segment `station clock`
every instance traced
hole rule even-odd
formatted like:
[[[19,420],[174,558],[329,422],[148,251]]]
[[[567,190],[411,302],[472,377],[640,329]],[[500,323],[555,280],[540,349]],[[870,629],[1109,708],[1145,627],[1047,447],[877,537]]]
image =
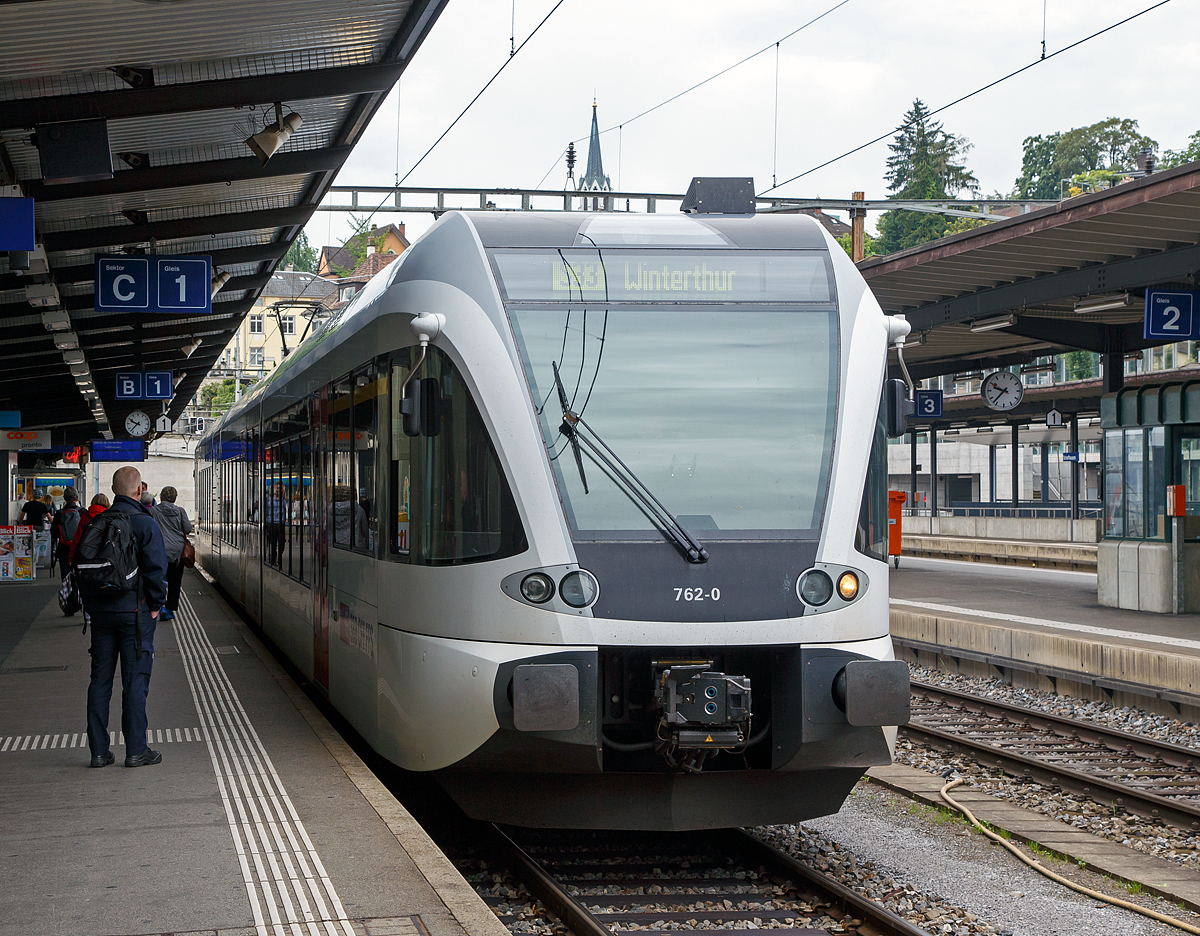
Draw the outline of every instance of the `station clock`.
[[[996,411],[1009,411],[1019,405],[1023,398],[1024,386],[1019,376],[1009,371],[997,370],[986,376],[981,383],[981,397],[986,406]]]

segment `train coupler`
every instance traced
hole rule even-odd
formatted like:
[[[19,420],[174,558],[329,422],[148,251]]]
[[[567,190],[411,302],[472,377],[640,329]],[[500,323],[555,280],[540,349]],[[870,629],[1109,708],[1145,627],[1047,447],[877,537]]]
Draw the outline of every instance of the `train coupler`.
[[[658,734],[660,751],[671,765],[692,772],[698,772],[709,754],[717,751],[743,748],[750,736],[751,714],[751,686],[749,677],[712,671],[710,662],[690,662],[679,664],[656,664],[655,701],[661,712]]]

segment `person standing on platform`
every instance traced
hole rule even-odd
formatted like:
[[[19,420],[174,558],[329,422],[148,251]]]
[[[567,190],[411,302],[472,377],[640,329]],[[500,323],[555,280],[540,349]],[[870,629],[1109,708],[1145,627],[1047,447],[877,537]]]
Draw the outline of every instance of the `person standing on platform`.
[[[158,620],[172,620],[177,612],[184,566],[182,553],[187,537],[193,527],[184,509],[176,503],[178,492],[173,486],[165,486],[160,493],[160,502],[152,508],[151,513],[158,523],[163,536],[167,561],[167,600]]]
[[[64,578],[69,570],[73,556],[74,548],[83,527],[91,517],[82,508],[79,503],[77,490],[72,486],[68,486],[63,491],[64,505],[55,515],[51,525],[51,542],[55,557],[60,569],[60,573]]]
[[[17,524],[22,525],[28,525],[38,529],[44,528],[44,521],[49,511],[43,502],[35,496],[30,495],[29,499],[23,506]]]
[[[114,473],[112,487],[115,497],[111,508],[90,522],[76,552],[76,572],[79,576],[88,564],[94,564],[93,546],[101,537],[93,532],[98,528],[113,532],[127,525],[132,535],[132,551],[136,553],[137,575],[134,589],[113,594],[88,594],[82,578],[81,585],[92,628],[91,675],[87,699],[88,742],[91,753],[90,767],[103,767],[114,762],[107,725],[115,671],[119,658],[122,678],[122,726],[126,747],[125,767],[160,764],[162,754],[147,747],[146,726],[146,701],[152,666],[156,622],[166,598],[167,561],[160,527],[140,505],[141,479],[137,467],[123,466]],[[115,533],[106,539],[119,540]]]

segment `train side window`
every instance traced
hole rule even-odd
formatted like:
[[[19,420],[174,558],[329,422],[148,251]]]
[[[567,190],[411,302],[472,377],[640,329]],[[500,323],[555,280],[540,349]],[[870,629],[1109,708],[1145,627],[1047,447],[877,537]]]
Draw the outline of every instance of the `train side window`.
[[[881,402],[879,413],[873,434],[866,478],[855,539],[856,550],[880,561],[887,562],[888,524],[888,445],[885,402]]]
[[[390,468],[388,481],[389,501],[389,554],[399,561],[408,561],[410,553],[410,509],[412,440],[403,432],[403,418],[400,411],[401,389],[409,371],[410,354],[407,348],[392,356],[390,375]]]
[[[353,520],[351,532],[353,548],[359,552],[374,553],[376,524],[375,519],[376,482],[375,473],[377,442],[377,401],[385,382],[377,377],[373,364],[355,373],[353,377],[353,446],[355,478],[355,504],[351,509]]]
[[[422,564],[459,564],[504,558],[527,550],[527,542],[507,480],[502,473],[489,432],[460,372],[446,353],[431,347],[421,372],[424,418],[437,434],[420,436],[413,440],[413,496],[409,498],[420,532],[414,545]]]
[[[307,584],[310,578],[313,559],[312,547],[311,498],[313,480],[312,471],[312,435],[307,432],[299,438],[299,460],[297,471],[300,487],[299,517],[300,555],[300,580]]]
[[[353,470],[353,436],[351,380],[347,377],[335,383],[330,404],[334,443],[333,510],[332,520],[334,545],[345,548],[352,546],[353,510],[355,506]]]
[[[283,497],[283,488],[281,480],[280,445],[274,444],[267,449],[267,470],[265,474],[266,482],[264,494],[264,548],[265,562],[272,567],[279,568],[280,562],[285,507]]]

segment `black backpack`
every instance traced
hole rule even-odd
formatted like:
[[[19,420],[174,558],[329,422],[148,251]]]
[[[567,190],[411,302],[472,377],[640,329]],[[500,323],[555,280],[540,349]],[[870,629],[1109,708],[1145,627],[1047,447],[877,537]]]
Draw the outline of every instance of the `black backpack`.
[[[138,548],[131,515],[110,508],[87,523],[75,552],[74,561],[75,578],[83,600],[98,597],[109,599],[137,590],[139,577]]]
[[[78,505],[64,507],[58,514],[59,544],[69,546],[73,544],[80,526],[82,511]]]

